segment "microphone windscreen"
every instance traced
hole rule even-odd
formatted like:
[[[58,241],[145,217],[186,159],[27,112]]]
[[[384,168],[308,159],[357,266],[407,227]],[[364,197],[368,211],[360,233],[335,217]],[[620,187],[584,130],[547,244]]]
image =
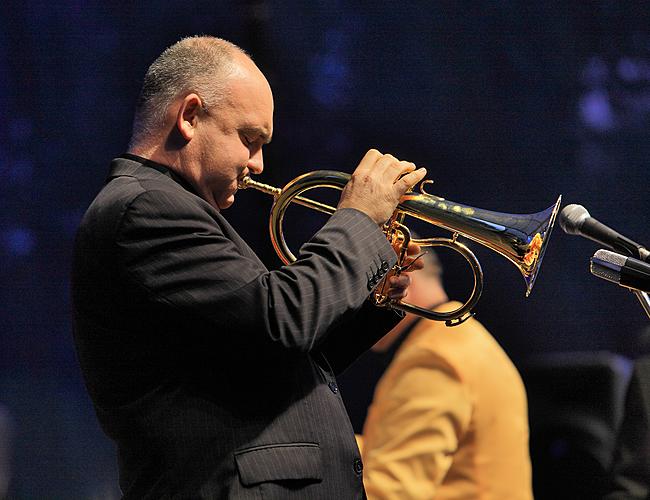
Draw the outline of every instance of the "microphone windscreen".
[[[611,251],[601,249],[594,254],[590,261],[590,272],[595,276],[620,285],[621,277],[621,270],[626,262],[626,257]]]
[[[622,267],[627,263],[628,257],[615,252],[603,249],[599,249],[601,250],[596,251],[593,257],[601,260],[607,263]]]
[[[589,213],[583,206],[575,204],[571,204],[564,207],[560,214],[559,221],[560,225],[566,234],[580,234],[581,227],[585,220],[590,217]]]
[[[600,265],[596,262],[592,262],[590,268],[591,274],[595,276],[617,284],[621,283],[620,282],[620,278],[621,274],[610,268]]]

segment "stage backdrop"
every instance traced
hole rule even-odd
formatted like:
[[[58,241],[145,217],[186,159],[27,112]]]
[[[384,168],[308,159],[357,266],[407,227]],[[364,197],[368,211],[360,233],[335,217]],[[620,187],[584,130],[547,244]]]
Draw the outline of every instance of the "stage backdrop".
[[[0,6],[0,332],[0,400],[12,437],[11,498],[110,498],[117,495],[114,451],[98,428],[80,376],[71,338],[69,271],[75,227],[102,184],[110,159],[126,150],[133,108],[145,69],[164,48],[187,34],[210,34],[230,39],[248,50],[268,76],[276,96],[275,140],[267,147],[264,179],[280,186],[302,172],[317,169],[351,170],[370,146],[427,167],[435,194],[478,207],[513,213],[537,212],[550,206],[561,193],[565,203],[582,203],[594,216],[636,240],[649,244],[650,60],[650,18],[645,2],[608,0],[587,2],[481,1],[477,2],[277,1],[22,1],[8,0]],[[631,293],[589,275],[588,262],[598,245],[555,230],[533,294],[524,299],[524,282],[516,269],[502,257],[471,243],[484,267],[486,286],[477,314],[521,367],[542,353],[605,350],[631,356],[645,350],[643,330],[649,322]],[[239,193],[236,206],[225,214],[271,267],[279,265],[268,241],[266,218],[271,201],[256,192]],[[459,299],[465,291],[467,270],[457,258],[445,255],[447,288]],[[351,397],[366,398],[363,388]]]

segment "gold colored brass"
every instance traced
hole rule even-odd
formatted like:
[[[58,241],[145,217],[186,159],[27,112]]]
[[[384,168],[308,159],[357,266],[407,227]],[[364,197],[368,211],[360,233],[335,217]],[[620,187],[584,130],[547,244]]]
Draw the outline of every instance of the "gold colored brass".
[[[406,269],[404,262],[409,240],[423,247],[444,246],[457,251],[470,263],[474,277],[474,286],[470,298],[458,309],[445,313],[440,313],[400,301],[391,300],[384,293],[385,281],[379,285],[373,294],[374,301],[379,306],[392,308],[416,314],[432,320],[445,321],[448,327],[461,323],[472,316],[472,310],[480,298],[483,286],[483,273],[477,258],[467,246],[457,241],[458,236],[463,236],[489,248],[511,261],[520,271],[526,283],[526,297],[531,292],[539,270],[560,205],[561,197],[546,210],[533,214],[512,214],[489,211],[454,202],[426,193],[423,187],[431,181],[425,181],[421,186],[421,193],[408,192],[403,196],[392,217],[384,226],[384,232],[390,240],[399,239],[401,247],[397,264],[393,267],[393,273],[398,274]],[[240,189],[253,188],[273,196],[275,200],[271,212],[269,224],[271,240],[277,254],[285,264],[293,263],[296,259],[284,240],[283,227],[284,213],[292,202],[332,215],[337,208],[301,196],[304,192],[318,188],[330,188],[342,190],[349,180],[351,175],[342,172],[321,170],[307,173],[296,178],[281,189],[258,182],[246,177],[240,183]],[[414,217],[452,232],[452,238],[435,238],[411,239],[410,232],[403,222],[405,216]]]

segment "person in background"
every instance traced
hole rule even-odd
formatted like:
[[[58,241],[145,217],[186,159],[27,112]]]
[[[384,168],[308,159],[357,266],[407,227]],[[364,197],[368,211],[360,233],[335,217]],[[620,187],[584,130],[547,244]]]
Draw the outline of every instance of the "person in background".
[[[364,463],[364,482],[369,500],[441,499],[509,500],[528,500],[532,498],[532,483],[528,441],[527,399],[522,379],[510,359],[489,332],[474,318],[450,329],[442,322],[426,320],[409,314],[388,334],[375,344],[373,351],[392,353],[392,359],[376,387],[361,436],[357,436]],[[413,275],[407,302],[443,312],[458,308],[462,304],[449,301],[441,279],[442,269],[436,254],[428,249],[424,270]]]
[[[619,429],[606,491],[603,498],[607,500],[621,500],[646,499],[650,498],[650,356],[644,355],[634,361],[632,373],[627,390],[623,411],[623,419]]]

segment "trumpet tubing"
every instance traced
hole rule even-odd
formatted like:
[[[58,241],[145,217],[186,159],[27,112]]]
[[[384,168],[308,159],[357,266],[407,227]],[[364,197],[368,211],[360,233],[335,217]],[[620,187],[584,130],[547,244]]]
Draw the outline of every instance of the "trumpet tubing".
[[[421,193],[408,192],[403,196],[392,217],[384,227],[387,237],[392,238],[397,234],[402,242],[402,251],[393,272],[398,273],[404,270],[402,266],[408,243],[412,241],[422,246],[445,246],[457,251],[469,262],[474,274],[474,289],[469,299],[458,309],[445,313],[439,313],[400,301],[391,300],[383,292],[383,284],[376,288],[374,296],[377,305],[406,311],[434,320],[445,321],[448,326],[459,324],[472,316],[472,310],[482,293],[483,275],[480,264],[469,248],[457,241],[457,236],[463,236],[488,248],[505,257],[519,269],[526,283],[526,297],[531,292],[537,276],[561,202],[561,195],[548,209],[532,214],[513,214],[490,211],[447,200],[426,192],[425,186],[432,181],[423,181],[420,186]],[[349,174],[336,171],[319,170],[307,173],[296,178],[281,189],[246,178],[241,181],[240,188],[252,188],[273,196],[275,200],[271,212],[269,223],[270,235],[276,253],[286,265],[297,260],[284,240],[283,223],[286,210],[291,203],[296,203],[327,214],[333,214],[336,208],[301,195],[312,189],[324,187],[342,190],[350,178]],[[452,238],[411,239],[409,228],[402,223],[407,215],[452,232]]]

